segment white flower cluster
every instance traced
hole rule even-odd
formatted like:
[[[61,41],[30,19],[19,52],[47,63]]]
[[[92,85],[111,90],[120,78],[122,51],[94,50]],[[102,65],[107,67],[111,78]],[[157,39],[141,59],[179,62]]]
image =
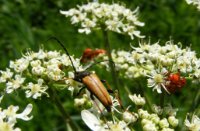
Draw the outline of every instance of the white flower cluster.
[[[159,45],[159,42],[155,43],[156,44],[144,43],[139,43],[139,47],[134,47],[132,46],[133,51],[122,51],[124,50],[118,51],[112,51],[112,56],[113,60],[115,63],[116,70],[120,70],[120,71],[125,73],[125,77],[130,78],[134,78],[143,76],[144,77],[148,77],[148,87],[151,87],[159,93],[163,92],[162,91],[161,88],[164,88],[169,94],[169,92],[165,87],[166,84],[169,84],[169,81],[167,81],[168,76],[173,73],[177,73],[175,77],[180,77],[179,83],[181,87],[181,81],[183,86],[184,85],[184,81],[181,75],[182,74],[188,77],[188,76],[192,77],[197,80],[200,79],[200,59],[196,58],[196,53],[193,51],[188,47],[184,49],[180,48],[180,43],[176,45],[172,41],[168,41],[164,46]],[[104,56],[103,60],[108,60],[107,56]],[[102,63],[103,65],[107,64],[106,62]]]
[[[2,109],[0,106],[0,131],[21,131],[21,129],[16,127],[15,126],[17,122],[17,119],[22,119],[20,120],[28,121],[32,119],[32,116],[28,116],[32,110],[32,104],[28,104],[27,106],[22,113],[18,113],[16,112],[20,109],[18,108],[20,107],[11,105],[6,109]],[[4,98],[3,97],[2,95],[0,99]]]
[[[136,30],[137,25],[138,26],[144,26],[144,23],[140,22],[137,17],[138,11],[138,7],[136,10],[132,11],[121,5],[114,3],[111,5],[103,3],[101,4],[97,2],[91,2],[89,3],[81,6],[77,6],[78,9],[73,8],[67,11],[61,11],[59,12],[67,17],[71,17],[71,23],[74,24],[80,24],[79,34],[80,33],[84,33],[89,34],[92,30],[97,29],[101,29],[101,28],[119,33],[129,35],[133,40],[134,36],[141,38],[145,37],[140,35],[140,31]]]
[[[197,6],[197,7],[200,11],[200,0],[187,0],[185,1],[189,4],[193,4],[193,5]]]
[[[173,127],[174,129],[178,124],[178,119],[175,118],[175,116],[170,116],[167,118],[163,118],[161,119],[158,115],[153,113],[153,114],[148,113],[148,111],[141,109],[138,110],[139,118],[141,119],[141,123],[144,131],[159,131],[157,130],[162,131],[174,131]]]
[[[135,95],[129,95],[129,97],[133,102],[137,106],[139,102],[139,107],[136,112],[131,111],[129,110],[131,106],[130,104],[126,109],[121,112],[117,111],[118,112],[115,112],[116,110],[112,112],[113,120],[114,121],[102,121],[100,115],[103,113],[97,113],[93,110],[82,110],[81,115],[82,119],[85,123],[91,130],[98,131],[114,131],[112,130],[127,131],[134,130],[134,124],[137,120],[137,122],[141,122],[141,125],[144,131],[174,131],[174,129],[178,126],[179,122],[179,120],[175,117],[176,115],[176,111],[170,106],[165,107],[161,113],[161,114],[154,113],[150,113],[146,110],[144,110],[142,105],[146,104],[145,103],[145,99],[139,95],[133,94]],[[161,118],[161,117],[162,112],[166,117]],[[133,98],[137,99],[138,100],[133,100]],[[115,113],[120,113],[116,115]]]
[[[22,58],[12,61],[10,61],[10,68],[7,68],[6,71],[0,71],[0,83],[5,83],[6,88],[5,89],[6,93],[11,93],[15,90],[20,89],[25,90],[26,96],[27,98],[31,97],[35,99],[40,98],[42,94],[46,94],[48,96],[47,92],[46,92],[51,83],[54,82],[54,84],[59,81],[63,81],[63,84],[67,85],[65,83],[64,77],[68,77],[63,70],[72,71],[71,64],[70,60],[69,62],[69,57],[65,54],[61,54],[60,52],[54,51],[50,51],[48,52],[41,49],[37,52],[27,52]],[[72,56],[72,59],[77,70],[81,70],[82,68],[79,64],[79,59],[74,59]],[[70,81],[74,81],[68,79],[68,84],[69,82]]]

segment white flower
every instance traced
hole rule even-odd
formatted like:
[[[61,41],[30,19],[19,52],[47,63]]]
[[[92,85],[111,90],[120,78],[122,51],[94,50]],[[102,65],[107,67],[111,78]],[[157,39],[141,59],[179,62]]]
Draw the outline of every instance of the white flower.
[[[146,110],[140,109],[138,111],[139,117],[145,119],[149,117],[150,115]]]
[[[21,57],[23,58],[18,59],[15,61],[10,61],[10,68],[12,68],[17,72],[22,72],[27,69],[29,64],[29,60],[28,59]]]
[[[6,71],[0,71],[1,74],[0,79],[0,84],[2,82],[6,82],[6,80],[12,78],[13,74],[13,72],[11,72],[9,68],[6,68]]]
[[[60,70],[58,66],[60,64],[53,63],[55,64],[49,64],[47,67],[47,68],[46,72],[49,78],[56,81],[60,80],[64,77],[65,73],[61,70]]]
[[[41,60],[34,60],[30,62],[30,64],[32,67],[36,67],[40,65],[41,65]]]
[[[99,120],[98,118],[97,120],[97,117],[89,111],[87,110],[83,110],[82,109],[81,114],[82,119],[88,127],[92,130],[97,131],[101,131],[99,130],[103,128]]]
[[[165,85],[166,81],[165,80],[165,75],[167,71],[164,69],[162,69],[162,71],[155,70],[151,71],[152,72],[148,75],[147,76],[149,77],[148,82],[148,87],[152,87],[154,91],[155,89],[158,93],[162,93],[162,90],[160,89],[164,88],[166,92],[168,92],[170,94],[166,88]]]
[[[166,118],[163,118],[163,119],[159,121],[159,126],[162,128],[168,128],[169,126],[169,124]]]
[[[31,83],[33,82],[28,83],[28,85],[26,87],[26,93],[25,91],[26,95],[27,98],[32,97],[35,99],[38,99],[36,98],[41,97],[42,94],[46,94],[48,96],[47,92],[45,92],[48,88],[48,86],[44,85],[43,84],[44,80],[43,82],[43,79],[38,79],[38,83],[36,84]]]
[[[7,117],[8,123],[12,124],[16,123],[16,119],[21,119],[25,121],[27,121],[33,118],[32,117],[31,115],[30,117],[28,116],[32,110],[32,104],[28,104],[24,111],[21,113],[17,114],[17,112],[19,109],[19,107],[18,106],[14,106],[12,105],[8,107],[9,108],[3,110],[3,114]]]
[[[0,131],[20,131],[22,130],[18,128],[14,128],[14,124],[12,124],[5,122],[1,120],[0,121]]]
[[[153,113],[154,112],[159,115],[161,115],[163,113],[163,109],[161,107],[154,104],[152,106]]]
[[[25,80],[26,79],[21,77],[23,76],[19,75],[15,75],[15,79],[12,79],[6,83],[6,92],[8,93],[12,93],[12,92],[20,87],[21,87]]]
[[[45,68],[39,65],[32,68],[32,73],[35,75],[43,75],[45,72]]]
[[[172,125],[172,127],[176,127],[178,125],[179,121],[179,120],[174,117],[176,116],[169,116],[168,119],[170,125]]]
[[[135,104],[136,105],[140,105],[141,106],[145,104],[146,103],[144,98],[140,96],[140,93],[138,96],[135,94],[133,95],[129,95],[129,97]]]
[[[143,126],[143,130],[146,131],[158,131],[155,124],[150,121],[148,122],[146,122]]]
[[[153,123],[158,124],[160,120],[159,116],[156,114],[150,114],[149,118]]]
[[[34,54],[35,58],[39,59],[43,59],[47,57],[47,54],[43,49],[39,49],[39,51],[35,53]]]
[[[135,113],[133,113],[126,111],[123,113],[123,120],[128,123],[133,123],[137,121],[138,117],[139,116]]]
[[[103,123],[93,114],[89,111],[88,110],[84,110],[81,112],[81,116],[86,125],[92,130],[95,131],[130,131],[130,130],[127,126],[127,125],[124,121],[114,122],[109,122]]]
[[[60,57],[60,53],[56,51],[50,51],[48,52],[47,53],[47,58],[50,59]]]
[[[189,121],[187,117],[186,118],[184,123],[187,128],[191,131],[199,131],[200,129],[200,119],[197,115],[193,115],[190,123],[190,121]]]

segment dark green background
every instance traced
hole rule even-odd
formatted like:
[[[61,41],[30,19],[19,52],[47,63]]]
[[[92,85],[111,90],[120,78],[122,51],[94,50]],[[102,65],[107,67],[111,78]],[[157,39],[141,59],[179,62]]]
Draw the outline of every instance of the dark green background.
[[[60,46],[55,42],[46,40],[51,36],[55,36],[65,44],[70,53],[75,55],[76,57],[80,57],[85,48],[103,48],[103,39],[102,32],[96,31],[89,35],[81,34],[77,34],[77,27],[72,26],[69,19],[59,13],[59,10],[67,10],[74,7],[78,4],[86,3],[86,0],[17,0],[0,0],[0,59],[0,69],[3,70],[8,66],[9,60],[13,60],[21,57],[21,55],[28,47],[35,51],[42,47],[46,50],[62,50]],[[189,5],[183,0],[131,0],[115,1],[116,2],[127,4],[127,7],[133,10],[139,5],[140,9],[139,20],[145,22],[145,26],[137,29],[141,30],[141,34],[146,35],[146,40],[151,39],[152,43],[159,41],[163,46],[167,40],[173,39],[175,43],[179,42],[183,43],[183,47],[189,46],[199,54],[200,50],[200,11],[198,12],[195,6]],[[39,105],[40,106],[34,106],[34,118],[32,121],[24,123],[19,120],[19,126],[24,130],[32,131],[39,130],[49,131],[52,130],[64,130],[64,127],[62,119],[59,113],[52,103],[44,98],[41,100],[35,100],[27,99],[27,101],[22,101],[21,97],[24,97],[24,93],[18,92],[11,97],[5,97],[6,101],[5,105],[14,104],[25,106],[28,102]],[[130,42],[134,45],[138,45],[138,38],[131,41],[129,37],[113,33],[109,33],[110,42],[113,49],[121,49],[130,50],[129,44]],[[79,119],[75,122],[81,123],[78,109],[74,111],[73,105],[73,101],[69,93],[62,93],[60,95],[65,107],[72,114],[74,119]],[[194,96],[188,100],[185,96],[187,96],[187,91],[172,97],[169,99],[173,101],[174,105],[185,111],[186,106],[191,106],[191,102]],[[102,71],[103,70],[97,70],[100,76],[108,80],[112,84],[110,78],[106,77]],[[152,91],[149,91],[150,99],[151,97],[154,102],[157,96],[152,96]],[[138,85],[129,80],[127,85],[138,86]],[[184,101],[187,100],[183,108],[181,108],[181,101]],[[108,3],[112,3],[113,0],[109,0]],[[125,97],[124,99],[129,99]]]

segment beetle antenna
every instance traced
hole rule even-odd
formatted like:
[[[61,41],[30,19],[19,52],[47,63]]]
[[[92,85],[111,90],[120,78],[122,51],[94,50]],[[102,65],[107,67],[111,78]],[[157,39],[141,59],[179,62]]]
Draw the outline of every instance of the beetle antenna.
[[[61,44],[63,43],[56,38],[57,37],[51,36],[47,41],[51,39],[53,39],[57,41],[64,50],[67,55],[68,56],[70,60],[74,71],[77,72],[71,57],[68,51],[64,45],[65,44]]]

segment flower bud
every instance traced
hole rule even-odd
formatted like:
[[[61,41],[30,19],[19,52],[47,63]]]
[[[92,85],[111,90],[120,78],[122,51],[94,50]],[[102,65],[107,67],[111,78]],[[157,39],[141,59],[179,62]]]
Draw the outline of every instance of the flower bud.
[[[164,118],[159,122],[159,126],[162,128],[168,128],[169,126],[169,124],[166,118]]]
[[[139,109],[138,112],[139,116],[144,119],[144,118],[148,118],[149,117],[149,113],[148,112],[141,109]]]
[[[138,96],[135,94],[133,95],[129,95],[129,97],[135,104],[136,105],[142,106],[143,105],[146,103],[144,98],[140,96],[140,93]]]
[[[143,130],[146,131],[157,131],[157,129],[155,124],[151,122],[148,123],[143,126]]]
[[[158,122],[159,124],[160,119],[157,114],[151,114],[149,117],[149,119],[153,120],[151,121],[157,124]]]
[[[133,123],[137,120],[138,116],[136,113],[133,113],[126,111],[123,113],[123,120],[128,123],[128,122],[132,122]]]
[[[152,121],[147,119],[142,119],[141,122],[142,126],[143,126],[149,123],[152,123]]]
[[[32,67],[35,67],[41,65],[41,61],[39,60],[33,60],[35,61],[31,61],[30,63]]]
[[[179,122],[178,119],[175,118],[175,116],[169,116],[168,119],[169,123],[172,127],[176,127],[177,126]]]
[[[75,102],[75,106],[79,107],[84,105],[86,101],[86,99],[82,98],[75,98],[74,101]]]
[[[160,131],[174,131],[174,129],[168,128],[164,128]]]

